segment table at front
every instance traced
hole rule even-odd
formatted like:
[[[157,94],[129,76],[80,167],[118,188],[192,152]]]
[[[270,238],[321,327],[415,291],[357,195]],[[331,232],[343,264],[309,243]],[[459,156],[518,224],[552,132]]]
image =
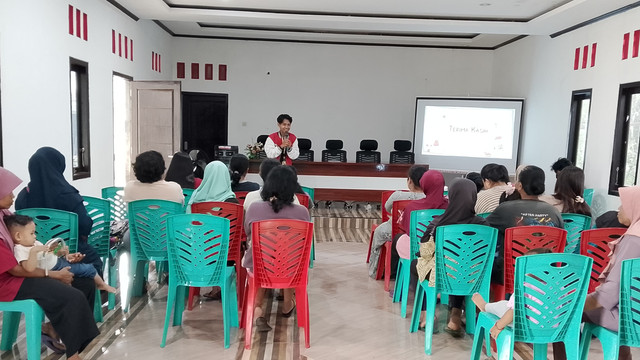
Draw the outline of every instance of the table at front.
[[[389,190],[407,189],[406,179],[411,164],[385,164],[363,163],[315,162],[294,162],[293,165],[297,172],[300,185],[315,188],[314,201],[354,201],[375,202],[380,201],[382,191]],[[261,182],[258,173],[260,161],[251,160],[247,180]]]

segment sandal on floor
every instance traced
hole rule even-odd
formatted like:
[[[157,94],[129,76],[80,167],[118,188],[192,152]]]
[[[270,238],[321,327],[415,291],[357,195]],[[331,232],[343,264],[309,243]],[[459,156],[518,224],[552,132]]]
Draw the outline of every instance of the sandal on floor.
[[[282,316],[285,318],[289,318],[293,313],[296,307],[296,304],[294,299],[293,301],[293,305],[291,309],[287,312],[286,313],[282,313]]]
[[[65,354],[66,350],[66,349],[65,345],[48,335],[49,334],[42,333],[41,336],[41,342],[55,353],[58,354]]]
[[[256,331],[259,332],[267,332],[272,330],[272,327],[269,325],[264,317],[258,317],[257,319],[256,317],[255,323]]]
[[[447,325],[444,330],[446,332],[455,338],[462,338],[464,335],[464,330],[461,326],[461,328],[456,330],[452,329]]]

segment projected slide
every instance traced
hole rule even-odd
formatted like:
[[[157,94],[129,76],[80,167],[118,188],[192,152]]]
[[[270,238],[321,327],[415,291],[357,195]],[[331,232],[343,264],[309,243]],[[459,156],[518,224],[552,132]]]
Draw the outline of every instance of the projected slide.
[[[462,107],[436,106],[424,106],[424,125],[421,154],[437,156],[474,157],[493,159],[511,159],[515,117],[515,109]]]

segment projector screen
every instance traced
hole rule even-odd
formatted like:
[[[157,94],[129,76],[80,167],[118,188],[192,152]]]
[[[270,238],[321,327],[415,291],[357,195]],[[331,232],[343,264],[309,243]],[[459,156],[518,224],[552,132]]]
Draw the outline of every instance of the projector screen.
[[[524,99],[466,98],[419,97],[416,101],[414,140],[415,163],[427,164],[433,169],[463,172],[478,171],[487,163],[495,163],[505,165],[512,175],[517,166],[521,118]]]

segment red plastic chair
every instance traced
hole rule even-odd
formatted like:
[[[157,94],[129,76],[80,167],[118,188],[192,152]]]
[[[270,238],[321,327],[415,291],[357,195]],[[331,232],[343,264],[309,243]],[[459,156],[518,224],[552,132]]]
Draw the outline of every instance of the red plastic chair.
[[[296,196],[301,205],[308,209],[309,207],[310,201],[310,197],[306,194],[295,193]]]
[[[252,244],[254,273],[248,275],[248,290],[242,314],[245,326],[245,348],[250,350],[252,337],[253,315],[257,288],[277,289],[295,288],[297,321],[298,325],[305,329],[305,344],[306,348],[310,347],[309,305],[307,292],[308,268],[313,230],[313,223],[304,221],[287,219],[257,221],[252,224]]]
[[[386,211],[385,205],[387,201],[390,197],[395,191],[383,191],[381,197],[382,223],[386,222],[389,218],[389,212]],[[370,263],[370,258],[373,235],[375,230],[380,224],[372,224],[371,232],[368,251],[366,263]]]
[[[567,231],[559,228],[547,226],[519,226],[519,227],[506,228],[504,240],[504,285],[493,284],[492,287],[495,291],[494,294],[496,300],[502,300],[506,298],[506,294],[513,294],[514,290],[514,282],[515,262],[516,258],[535,248],[548,248],[555,253],[563,253],[566,243]]]
[[[385,291],[389,291],[390,287],[391,259],[391,248],[392,242],[390,241],[385,243],[380,252],[380,259],[384,259],[384,264],[379,260],[378,270],[376,276],[376,280],[381,279],[384,272]],[[392,240],[399,234],[402,234],[403,232],[398,221],[408,203],[413,200],[400,200],[393,203],[392,214]]]
[[[580,254],[586,256],[593,258],[592,273],[591,271],[588,293],[592,293],[600,283],[598,279],[603,270],[608,264],[610,260],[609,256],[610,250],[608,243],[618,239],[626,232],[627,228],[602,228],[600,229],[586,230],[582,232],[581,237],[580,250]]]
[[[241,260],[242,256],[241,249],[241,245],[244,234],[243,223],[243,206],[237,204],[225,202],[201,202],[191,204],[191,213],[208,214],[228,219],[230,222],[230,232],[229,236],[230,242],[229,246],[228,261],[235,261],[235,266],[237,277],[237,292],[239,304],[239,309],[242,309],[242,302],[246,278],[246,269],[241,266]],[[199,293],[199,288],[190,287],[189,291],[188,310],[192,310],[193,306],[193,296]]]
[[[237,200],[238,200],[240,205],[243,205],[245,200],[246,196],[248,193],[247,191],[237,191],[233,193],[236,195]]]

